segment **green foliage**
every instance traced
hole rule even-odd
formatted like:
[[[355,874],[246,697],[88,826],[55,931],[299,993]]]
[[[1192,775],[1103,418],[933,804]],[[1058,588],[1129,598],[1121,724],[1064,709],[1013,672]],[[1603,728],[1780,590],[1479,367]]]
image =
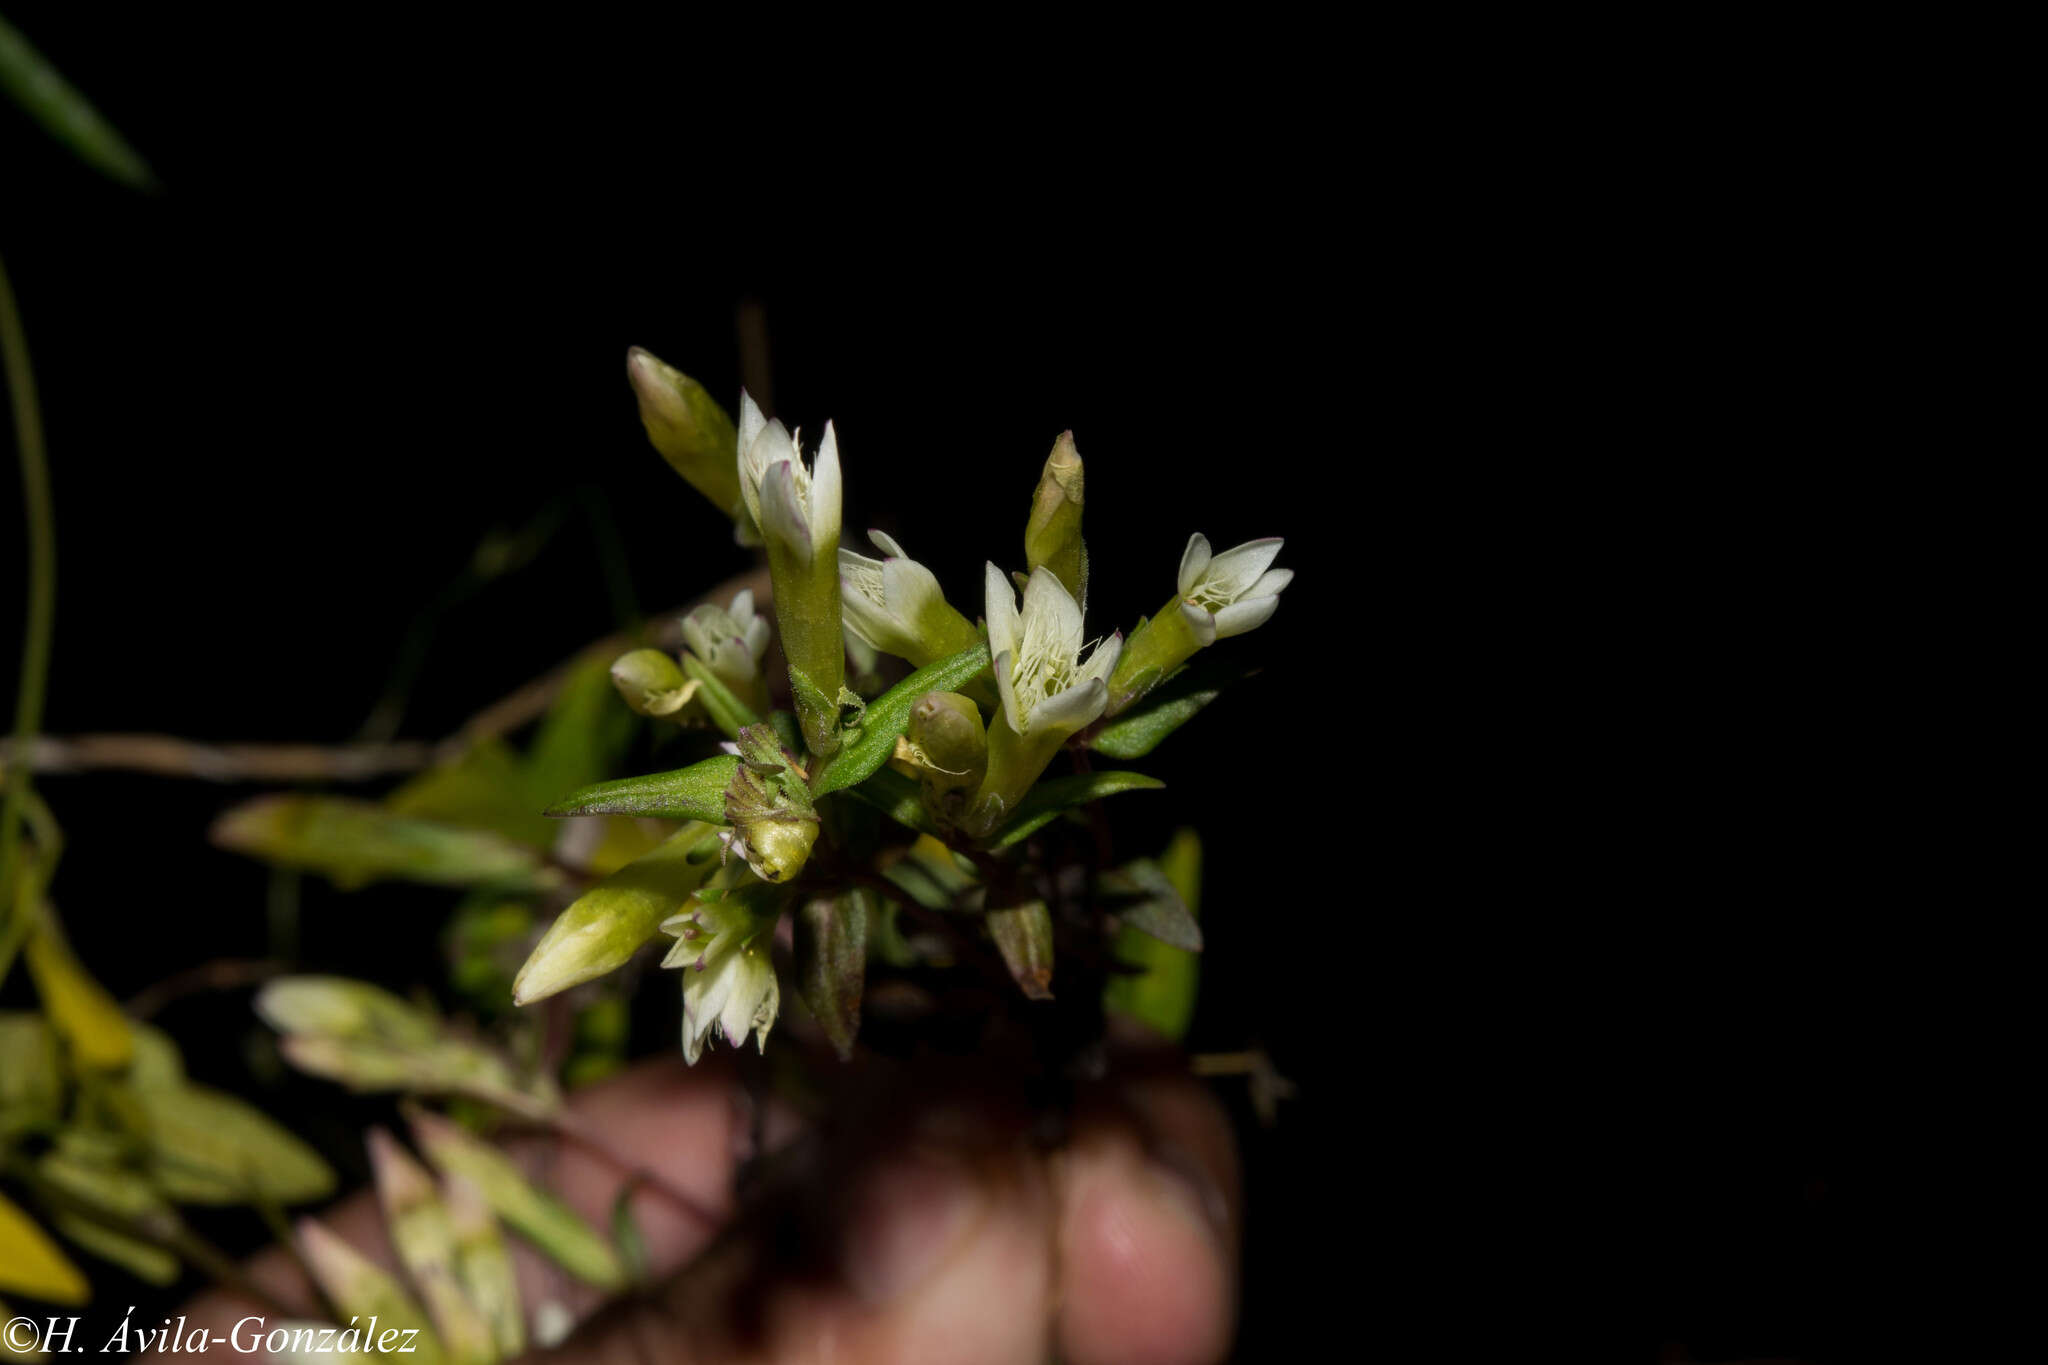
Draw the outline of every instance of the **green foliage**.
[[[1112,770],[1043,781],[1033,787],[1019,804],[1013,816],[989,839],[990,847],[1000,849],[1017,844],[1065,812],[1122,792],[1163,788],[1164,782],[1137,772]]]
[[[1218,661],[1218,666],[1193,665],[1182,669],[1149,692],[1131,710],[1102,725],[1088,740],[1091,748],[1119,761],[1141,758],[1216,699],[1225,688],[1256,670]]]
[[[1183,1040],[1193,1017],[1201,960],[1193,950],[1174,946],[1126,920],[1115,941],[1114,952],[1119,960],[1137,969],[1136,974],[1113,976],[1105,991],[1106,1007],[1140,1020],[1171,1041]],[[1184,829],[1177,831],[1155,866],[1191,922],[1199,917],[1202,851],[1196,831]]]
[[[726,791],[740,763],[736,755],[718,755],[681,769],[650,775],[591,784],[562,796],[546,809],[549,816],[620,814],[724,824]]]
[[[355,889],[381,880],[398,879],[450,886],[492,885],[515,890],[540,890],[557,884],[559,876],[545,865],[534,849],[496,834],[397,814],[376,803],[351,798],[292,794],[261,797],[227,812],[212,826],[211,837],[218,845],[278,865],[319,873],[344,889]]]
[[[894,753],[896,741],[907,729],[913,705],[928,692],[955,691],[990,667],[986,644],[973,646],[917,670],[868,705],[854,736],[812,776],[812,791],[820,796],[860,784],[881,768]]]
[[[150,168],[110,123],[48,63],[17,29],[0,17],[0,89],[78,157],[107,176],[136,190],[150,190],[157,185]]]

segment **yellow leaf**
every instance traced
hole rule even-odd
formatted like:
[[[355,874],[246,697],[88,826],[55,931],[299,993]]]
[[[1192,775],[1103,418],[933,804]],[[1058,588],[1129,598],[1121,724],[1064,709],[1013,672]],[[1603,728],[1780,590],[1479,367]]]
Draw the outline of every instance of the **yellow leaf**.
[[[64,1306],[79,1306],[89,1299],[89,1286],[84,1276],[49,1237],[16,1205],[0,1194],[0,1288]]]

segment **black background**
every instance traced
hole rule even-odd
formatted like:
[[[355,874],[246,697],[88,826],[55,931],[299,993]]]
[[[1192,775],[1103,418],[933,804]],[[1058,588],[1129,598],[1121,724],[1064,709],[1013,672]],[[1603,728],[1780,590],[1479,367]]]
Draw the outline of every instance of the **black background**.
[[[1120,811],[1136,847],[1190,821],[1210,839],[1209,960],[1194,1047],[1267,1046],[1303,1092],[1265,1132],[1231,1086],[1248,1167],[1244,1358],[1265,1359],[1288,1327],[1323,1321],[1383,1343],[1422,1301],[1428,1358],[1471,1359],[1482,1334],[1583,1359],[1853,1358],[1888,1331],[1868,1284],[1871,1234],[1891,1208],[1863,1147],[1884,995],[1831,869],[1851,855],[1836,795],[1844,749],[1825,663],[1841,582],[1830,549],[1805,296],[1778,288],[1807,249],[1787,182],[1730,168],[1682,118],[1612,146],[1398,115],[1315,52],[1070,53],[993,87],[949,64],[887,73],[639,23],[396,32],[131,14],[106,27],[78,9],[14,19],[129,135],[167,187],[145,198],[99,180],[12,111],[0,112],[0,236],[34,349],[54,470],[61,570],[49,731],[160,731],[207,739],[346,740],[365,719],[423,605],[459,574],[483,535],[559,509],[562,528],[539,559],[440,617],[400,731],[430,738],[615,624],[600,535],[615,529],[638,608],[658,612],[747,564],[710,510],[646,447],[622,373],[626,346],[645,345],[731,400],[740,383],[736,314],[750,300],[767,321],[776,412],[810,432],[835,421],[848,476],[847,525],[891,528],[973,614],[984,557],[1014,563],[1037,464],[1063,427],[1087,458],[1094,629],[1158,608],[1190,529],[1218,545],[1282,534],[1298,577],[1270,626],[1222,647],[1263,657],[1267,670],[1151,763],[1172,789]],[[264,873],[205,845],[208,820],[241,791],[115,775],[44,783],[72,843],[55,893],[89,962],[118,994],[265,940]],[[309,898],[304,960],[393,981],[438,979],[429,895],[383,890]],[[201,1079],[248,1088],[239,1046],[191,1049]],[[346,1132],[347,1106],[301,1086],[308,1127]],[[240,1000],[165,1022],[237,1037]],[[20,593],[2,591],[0,639],[16,636]]]

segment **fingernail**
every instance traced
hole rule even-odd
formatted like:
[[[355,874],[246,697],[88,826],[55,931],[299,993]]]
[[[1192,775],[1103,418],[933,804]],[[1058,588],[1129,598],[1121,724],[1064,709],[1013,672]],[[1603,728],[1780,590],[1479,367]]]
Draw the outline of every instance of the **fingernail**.
[[[871,1176],[857,1203],[843,1249],[843,1274],[858,1297],[876,1306],[895,1301],[928,1279],[961,1240],[986,1199],[967,1167],[943,1158],[919,1155],[902,1159]]]
[[[1171,1200],[1227,1243],[1231,1235],[1229,1205],[1226,1196],[1210,1172],[1187,1148],[1168,1140],[1157,1140],[1150,1147],[1148,1153],[1157,1183]]]

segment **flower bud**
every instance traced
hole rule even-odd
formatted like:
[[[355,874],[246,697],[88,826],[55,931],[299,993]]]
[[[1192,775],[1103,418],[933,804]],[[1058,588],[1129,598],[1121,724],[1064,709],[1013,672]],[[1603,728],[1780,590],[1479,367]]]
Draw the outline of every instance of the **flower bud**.
[[[1044,566],[1058,577],[1078,604],[1086,607],[1088,561],[1081,531],[1083,504],[1083,465],[1070,431],[1061,433],[1043,467],[1025,533],[1026,560],[1032,571]]]
[[[786,882],[795,877],[807,861],[818,832],[818,820],[802,770],[769,725],[763,724],[742,728],[737,742],[742,760],[725,793],[725,815],[733,830],[731,845],[762,880],[773,883]]]
[[[957,824],[969,795],[980,785],[986,771],[988,756],[987,733],[975,703],[955,692],[929,692],[912,705],[905,738],[920,779],[927,808],[943,825]]]
[[[668,716],[680,710],[696,692],[698,684],[686,678],[676,660],[657,648],[640,648],[622,655],[612,664],[610,674],[613,684],[627,704],[636,714],[652,717]]]
[[[981,638],[972,623],[946,600],[933,572],[907,555],[893,537],[871,529],[869,538],[886,556],[878,561],[843,548],[838,552],[841,594],[847,632],[874,648],[901,657],[920,667],[974,646]]]
[[[768,693],[760,665],[772,638],[769,623],[756,612],[752,590],[741,590],[725,609],[706,602],[684,616],[680,629],[689,651],[705,664],[738,697],[758,712],[767,711]]]
[[[639,948],[658,935],[659,925],[689,899],[717,865],[714,827],[693,821],[655,848],[601,881],[563,911],[530,954],[513,983],[512,1000],[520,1007],[623,967]]]
[[[635,346],[628,353],[628,376],[637,397],[641,419],[651,442],[667,462],[721,511],[738,520],[746,515],[740,491],[737,464],[737,434],[732,420],[700,384],[643,349]]]

